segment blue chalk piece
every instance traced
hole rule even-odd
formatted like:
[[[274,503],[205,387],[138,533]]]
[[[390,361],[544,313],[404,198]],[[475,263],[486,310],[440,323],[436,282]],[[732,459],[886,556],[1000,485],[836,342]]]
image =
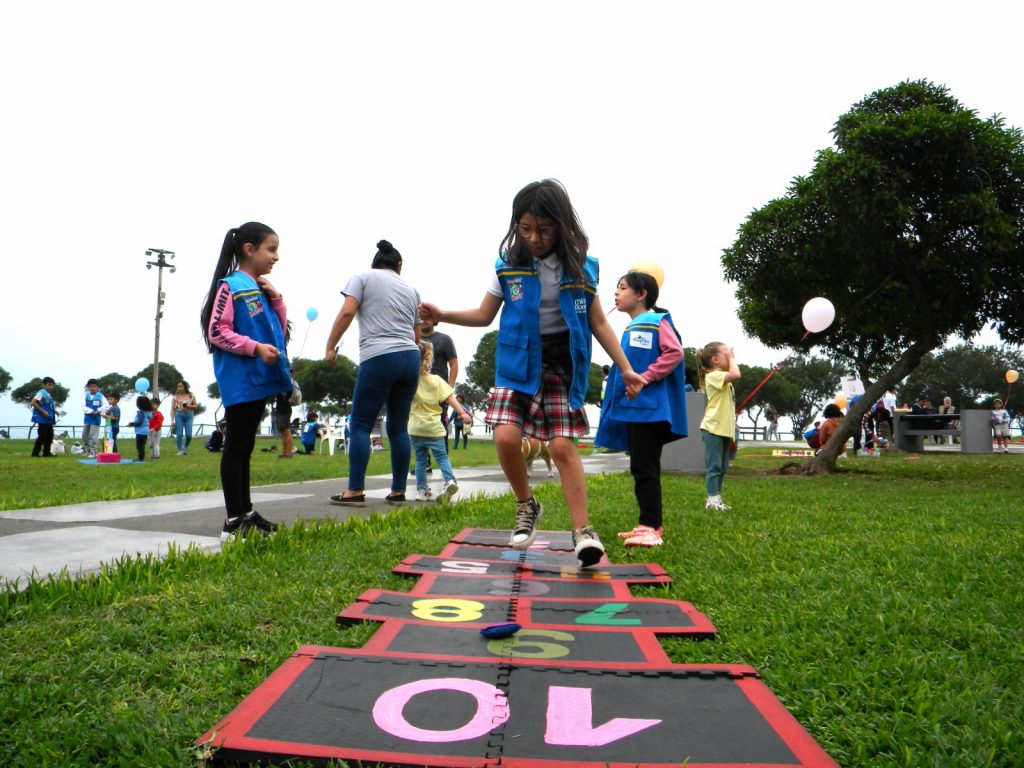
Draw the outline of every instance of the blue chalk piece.
[[[513,622],[489,626],[480,630],[480,633],[487,638],[498,639],[510,637],[521,629],[521,625]]]

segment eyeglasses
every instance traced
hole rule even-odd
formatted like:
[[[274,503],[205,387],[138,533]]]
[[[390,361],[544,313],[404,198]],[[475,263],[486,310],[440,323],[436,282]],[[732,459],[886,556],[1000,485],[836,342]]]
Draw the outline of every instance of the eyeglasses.
[[[546,225],[535,227],[528,224],[520,223],[516,225],[516,231],[519,236],[525,240],[531,240],[536,234],[542,241],[548,241],[554,239],[558,231],[557,227],[553,225]]]

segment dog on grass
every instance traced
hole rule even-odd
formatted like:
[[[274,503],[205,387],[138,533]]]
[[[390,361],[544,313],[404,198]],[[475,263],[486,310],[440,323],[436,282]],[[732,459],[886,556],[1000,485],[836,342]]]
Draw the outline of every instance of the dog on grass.
[[[531,437],[524,436],[522,440],[522,456],[527,465],[528,473],[532,472],[532,467],[535,460],[539,457],[544,461],[547,467],[547,473],[548,477],[553,477],[553,464],[549,449],[548,442]]]

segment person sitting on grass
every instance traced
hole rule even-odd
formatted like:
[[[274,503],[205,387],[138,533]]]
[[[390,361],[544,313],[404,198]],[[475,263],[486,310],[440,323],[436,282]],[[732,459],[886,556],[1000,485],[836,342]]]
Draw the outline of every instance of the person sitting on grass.
[[[205,448],[211,452],[221,452],[223,448],[225,440],[227,427],[226,421],[221,420],[218,424],[216,429],[204,444]]]
[[[836,431],[843,417],[843,413],[836,403],[829,403],[824,410],[824,420],[818,428],[819,450],[824,449],[826,445]]]

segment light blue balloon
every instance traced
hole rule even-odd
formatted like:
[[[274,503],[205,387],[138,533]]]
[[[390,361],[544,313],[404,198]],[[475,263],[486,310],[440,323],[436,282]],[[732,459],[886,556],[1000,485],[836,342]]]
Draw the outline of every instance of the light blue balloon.
[[[315,320],[318,316],[318,312],[315,308],[311,307],[306,311],[306,318],[311,322]]]
[[[136,380],[135,385],[135,390],[140,393],[144,393],[149,391],[150,383],[148,379],[144,377],[141,377]]]

